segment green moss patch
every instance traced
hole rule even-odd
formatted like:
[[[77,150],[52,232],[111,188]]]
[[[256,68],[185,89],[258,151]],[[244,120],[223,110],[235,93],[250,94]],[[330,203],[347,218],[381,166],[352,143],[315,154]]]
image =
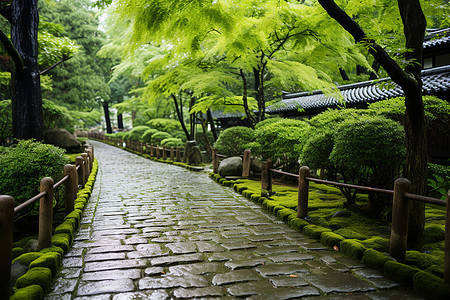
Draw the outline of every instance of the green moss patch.
[[[303,233],[311,237],[319,240],[323,232],[331,232],[331,230],[327,228],[315,225],[308,225],[303,228]]]
[[[307,221],[301,218],[292,218],[289,222],[290,227],[299,231],[302,231],[304,227],[310,225]]]
[[[29,266],[31,262],[37,259],[43,255],[42,253],[36,252],[27,252],[29,253],[25,253],[14,259],[12,262],[19,262],[23,265],[25,266]]]
[[[332,232],[322,232],[322,234],[320,236],[320,241],[324,244],[330,247],[339,246],[340,244],[344,239],[344,237]]]
[[[17,279],[16,283],[16,287],[20,289],[32,285],[38,285],[42,287],[44,291],[48,290],[50,288],[52,281],[52,271],[48,268],[41,267],[37,267],[28,270],[25,274]]]
[[[67,252],[69,249],[71,244],[71,240],[69,235],[65,233],[60,233],[62,234],[55,234],[52,238],[52,245],[55,246],[62,248],[65,251],[63,252]]]
[[[35,260],[30,263],[29,267],[30,269],[38,267],[44,267],[49,269],[52,271],[52,275],[55,276],[57,272],[58,268],[61,263],[61,256],[59,253],[55,252],[48,252],[50,253],[45,253],[41,256]]]
[[[363,255],[362,262],[367,265],[374,268],[379,269],[383,269],[386,262],[390,261],[394,260],[393,259],[378,251],[371,249],[367,249],[364,253]]]
[[[405,263],[409,265],[417,266],[419,269],[424,270],[428,268],[433,265],[442,264],[444,262],[440,259],[428,254],[422,253],[418,251],[407,251],[406,254],[405,259]]]
[[[400,263],[393,261],[387,261],[384,266],[384,273],[389,277],[406,284],[411,285],[413,284],[413,278],[416,273],[420,271],[420,269]]]
[[[16,289],[14,293],[9,299],[10,300],[39,300],[43,299],[44,295],[44,291],[42,287],[39,285],[31,285],[23,288],[17,289]]]
[[[360,242],[367,248],[371,248],[379,251],[386,252],[390,249],[389,248],[390,241],[387,239],[379,237],[372,237],[372,238],[361,241]]]
[[[351,257],[358,259],[362,259],[364,252],[368,249],[357,240],[348,239],[344,240],[340,243],[340,248],[343,253]]]
[[[442,279],[436,276],[424,271],[419,271],[414,275],[413,279],[414,289],[420,294],[425,297],[429,299],[440,299],[445,300],[450,299],[450,287],[447,285],[445,285]]]
[[[41,253],[45,253],[54,252],[59,253],[61,257],[63,256],[64,252],[64,250],[62,248],[54,246],[50,246],[52,247],[45,248],[39,251]]]
[[[25,253],[24,249],[20,247],[16,247],[12,249],[12,259],[14,259]]]
[[[335,231],[334,232],[342,236],[346,239],[353,239],[364,240],[368,238],[368,237],[362,234],[346,228],[342,228]]]

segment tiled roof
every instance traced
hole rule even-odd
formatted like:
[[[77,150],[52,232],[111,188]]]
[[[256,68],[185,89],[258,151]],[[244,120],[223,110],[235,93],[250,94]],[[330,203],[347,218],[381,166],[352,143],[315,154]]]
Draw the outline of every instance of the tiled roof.
[[[379,80],[362,82],[354,84],[344,85],[338,87],[342,94],[345,103],[350,105],[354,104],[374,102],[390,98],[404,96],[402,89],[391,81],[389,78]],[[265,112],[272,113],[279,113],[291,111],[298,111],[299,107],[305,110],[321,109],[338,106],[339,99],[324,94],[320,91],[315,91],[311,93],[306,92],[298,93],[284,93],[282,101],[267,108]],[[450,91],[450,65],[437,68],[422,70],[423,90],[424,95],[433,95],[444,92]],[[392,85],[391,87],[386,86],[385,84]]]
[[[424,51],[425,50],[429,50],[427,49],[445,46],[450,46],[450,28],[446,28],[444,29],[434,30],[430,31],[428,35],[427,35],[423,44]]]

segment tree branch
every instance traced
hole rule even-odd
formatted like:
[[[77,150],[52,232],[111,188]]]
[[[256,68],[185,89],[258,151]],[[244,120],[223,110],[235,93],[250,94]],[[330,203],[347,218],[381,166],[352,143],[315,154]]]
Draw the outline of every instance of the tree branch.
[[[60,64],[68,60],[73,57],[66,57],[62,58],[62,59],[51,66],[40,72],[40,75],[43,75],[53,69]]]
[[[23,70],[24,68],[24,64],[22,58],[15,47],[12,43],[12,42],[1,29],[0,32],[0,41],[4,46],[4,47],[7,52],[11,57],[15,65],[16,70]]]
[[[405,87],[415,83],[415,79],[412,79],[398,64],[395,60],[393,60],[385,50],[373,40],[369,39],[365,33],[355,21],[332,0],[317,0],[320,4],[327,12],[335,20],[347,31],[352,35],[356,43],[361,43],[366,44],[369,53],[376,58],[386,71],[392,80],[401,86]],[[401,1],[407,2],[410,0],[402,0]]]

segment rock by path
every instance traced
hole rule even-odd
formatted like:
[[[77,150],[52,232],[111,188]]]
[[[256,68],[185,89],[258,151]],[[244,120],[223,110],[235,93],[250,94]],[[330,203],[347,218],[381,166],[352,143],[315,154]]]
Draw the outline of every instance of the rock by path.
[[[251,202],[234,192],[231,188],[219,186],[203,173],[191,172],[179,167],[155,162],[99,142],[92,142],[99,165],[99,172],[90,201],[84,212],[80,227],[71,250],[63,257],[63,268],[45,299],[80,299],[101,300],[156,299],[233,299],[237,298],[256,299],[288,299],[325,297],[331,299],[421,299],[417,295],[374,270],[365,267],[360,263],[326,247],[289,227]]]

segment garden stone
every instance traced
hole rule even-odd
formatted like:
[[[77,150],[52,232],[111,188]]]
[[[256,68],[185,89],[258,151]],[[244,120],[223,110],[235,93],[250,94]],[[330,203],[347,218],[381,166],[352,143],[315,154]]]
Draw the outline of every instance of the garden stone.
[[[231,158],[227,158],[220,162],[219,167],[219,173],[222,177],[229,176],[240,176],[242,175],[242,171],[243,165],[242,158],[238,157],[229,157]]]
[[[204,162],[203,161],[203,157],[200,149],[197,145],[196,141],[194,140],[190,140],[192,141],[187,141],[185,145],[185,149],[184,162],[188,164],[189,165],[195,165],[193,166],[199,165]]]
[[[253,172],[254,175],[261,174],[262,166],[262,159],[258,157],[254,157],[251,162],[251,164],[250,168],[251,172]]]
[[[81,144],[72,134],[65,129],[60,128],[48,129],[44,134],[44,139],[45,143],[51,144],[65,149],[70,153],[78,153],[82,151]]]
[[[349,211],[341,210],[333,214],[331,218],[338,217],[350,217],[351,215],[351,213]]]

